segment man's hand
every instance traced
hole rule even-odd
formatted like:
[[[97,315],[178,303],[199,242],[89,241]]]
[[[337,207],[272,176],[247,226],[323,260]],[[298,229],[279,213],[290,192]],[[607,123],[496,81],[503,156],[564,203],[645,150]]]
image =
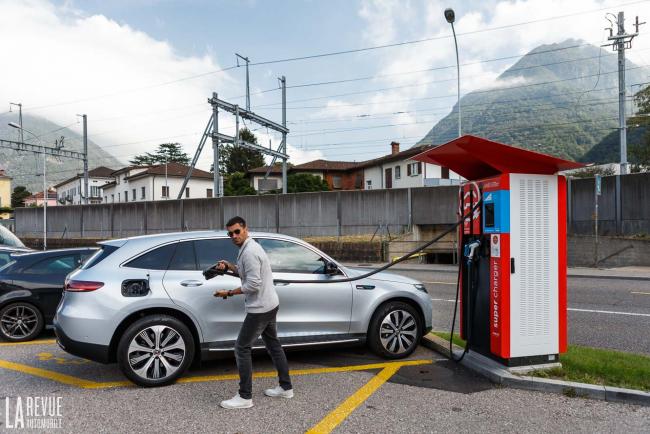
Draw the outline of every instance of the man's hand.
[[[225,290],[216,290],[213,295],[216,297],[220,297],[224,299],[227,299],[229,291]]]
[[[220,271],[226,271],[232,268],[230,263],[228,261],[224,260],[220,260],[215,264],[214,268]]]

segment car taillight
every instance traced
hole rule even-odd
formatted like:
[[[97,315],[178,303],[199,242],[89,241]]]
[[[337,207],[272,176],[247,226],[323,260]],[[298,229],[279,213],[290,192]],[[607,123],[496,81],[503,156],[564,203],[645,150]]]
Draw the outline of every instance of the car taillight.
[[[103,282],[88,281],[74,280],[68,280],[65,284],[65,290],[71,292],[84,292],[93,291],[98,289],[104,286]]]

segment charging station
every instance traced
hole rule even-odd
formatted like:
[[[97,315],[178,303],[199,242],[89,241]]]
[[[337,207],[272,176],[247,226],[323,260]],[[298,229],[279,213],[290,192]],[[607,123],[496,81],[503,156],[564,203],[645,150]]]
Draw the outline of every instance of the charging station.
[[[510,366],[517,366],[557,362],[560,353],[567,352],[567,284],[566,181],[559,171],[584,167],[582,164],[472,136],[467,135],[417,155],[413,159],[446,167],[467,179],[459,189],[459,216],[469,216],[458,227],[460,268],[459,275],[461,336],[468,342],[468,348]]]

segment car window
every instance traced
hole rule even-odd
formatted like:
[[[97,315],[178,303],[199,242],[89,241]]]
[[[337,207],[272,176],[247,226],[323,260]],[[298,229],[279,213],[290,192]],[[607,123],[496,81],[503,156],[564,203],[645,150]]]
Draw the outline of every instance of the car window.
[[[83,266],[80,268],[85,269],[89,269],[96,265],[102,261],[112,253],[118,249],[118,247],[109,245],[102,245],[99,250],[95,251],[91,257],[87,260],[85,260]]]
[[[40,275],[57,274],[67,274],[77,268],[79,259],[77,254],[71,254],[73,255],[68,255],[52,257],[39,261],[26,268],[22,272],[25,274],[36,274]]]
[[[214,239],[196,240],[194,242],[198,265],[202,270],[214,264],[220,260],[225,260],[235,264],[238,253],[238,247],[234,245],[230,239],[224,238],[218,238]]]
[[[178,243],[173,243],[171,244],[165,245],[152,250],[132,260],[125,265],[126,267],[135,268],[155,270],[167,270],[168,266]]]
[[[269,258],[273,272],[304,273],[324,273],[324,266],[325,262],[321,256],[311,250],[293,242],[273,239],[257,239],[258,242],[266,252]]]
[[[80,252],[80,259],[82,263],[84,263],[98,251],[95,249],[90,249],[92,250],[88,250]]]
[[[0,252],[0,268],[7,264],[11,261],[10,253],[8,252]]]
[[[193,242],[192,241],[188,241],[179,243],[176,249],[169,266],[168,270],[196,270],[196,261]]]

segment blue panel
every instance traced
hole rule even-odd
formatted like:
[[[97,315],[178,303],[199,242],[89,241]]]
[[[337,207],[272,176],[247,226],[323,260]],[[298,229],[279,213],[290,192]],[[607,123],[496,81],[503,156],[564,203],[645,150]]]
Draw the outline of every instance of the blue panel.
[[[483,193],[482,213],[483,233],[510,233],[510,228],[509,220],[510,212],[510,190],[498,190]]]

